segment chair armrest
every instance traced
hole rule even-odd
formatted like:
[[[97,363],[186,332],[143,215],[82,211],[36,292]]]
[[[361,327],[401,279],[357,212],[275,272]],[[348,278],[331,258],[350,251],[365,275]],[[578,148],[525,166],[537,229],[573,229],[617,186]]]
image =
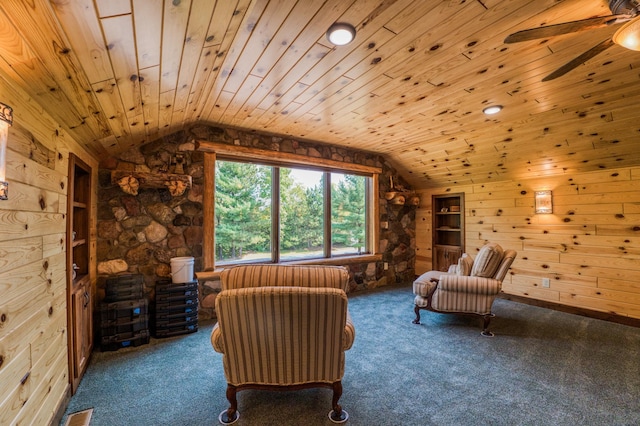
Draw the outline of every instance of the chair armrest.
[[[492,278],[488,278],[471,276],[444,275],[439,278],[438,290],[471,294],[491,295],[498,294],[501,290],[501,281]]]
[[[346,315],[346,320],[343,339],[343,350],[349,350],[352,346],[354,342],[355,338],[355,327],[352,320],[351,316],[348,309]]]
[[[219,353],[224,353],[224,349],[223,342],[220,329],[219,327],[219,323],[216,323],[213,328],[210,339],[211,339],[211,343],[215,351]]]
[[[436,287],[438,281],[441,276],[446,274],[445,272],[437,271],[429,271],[419,276],[413,283],[413,293],[417,296],[424,297],[428,297],[432,294]]]
[[[445,275],[440,278],[438,286],[432,297],[431,305],[435,310],[443,312],[455,312],[474,313],[480,315],[485,315],[490,314],[493,302],[497,295],[501,289],[501,282],[492,278],[465,276]]]

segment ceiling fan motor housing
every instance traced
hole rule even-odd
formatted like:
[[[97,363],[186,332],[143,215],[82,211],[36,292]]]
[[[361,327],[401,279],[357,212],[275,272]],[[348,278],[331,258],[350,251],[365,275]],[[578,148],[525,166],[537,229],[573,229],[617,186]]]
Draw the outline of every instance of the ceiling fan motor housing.
[[[633,16],[640,14],[640,0],[609,0],[609,7],[612,14],[625,14]]]

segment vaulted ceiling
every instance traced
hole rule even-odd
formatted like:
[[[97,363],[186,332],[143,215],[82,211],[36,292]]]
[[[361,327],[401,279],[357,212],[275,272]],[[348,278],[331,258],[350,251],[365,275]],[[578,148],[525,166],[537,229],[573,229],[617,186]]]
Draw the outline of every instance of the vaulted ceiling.
[[[19,87],[44,107],[68,133],[98,157],[118,153],[199,122],[226,125],[346,146],[385,154],[413,186],[424,188],[455,183],[465,184],[640,165],[640,53],[615,45],[561,77],[542,83],[543,77],[613,34],[616,26],[507,45],[503,39],[517,30],[610,14],[604,0],[270,0],[3,0],[0,4],[0,78]],[[324,36],[328,27],[336,21],[352,23],[358,31],[355,41],[345,46],[332,46]],[[496,103],[505,107],[498,115],[485,116],[481,109]]]

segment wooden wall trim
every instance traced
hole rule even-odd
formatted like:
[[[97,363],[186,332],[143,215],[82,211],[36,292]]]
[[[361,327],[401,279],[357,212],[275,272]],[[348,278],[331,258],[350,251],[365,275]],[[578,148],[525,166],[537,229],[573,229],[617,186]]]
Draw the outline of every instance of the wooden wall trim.
[[[640,319],[629,317],[607,312],[598,311],[547,301],[503,293],[500,293],[498,297],[503,299],[525,304],[554,310],[558,311],[587,317],[621,324],[640,328]]]
[[[368,236],[369,240],[366,245],[371,249],[373,254],[380,254],[380,211],[379,194],[380,190],[379,183],[379,174],[374,174],[370,180],[368,199],[370,203],[368,207],[368,213],[373,222],[369,224]]]
[[[67,387],[64,393],[61,397],[57,407],[54,412],[53,416],[51,420],[50,425],[56,425],[60,424],[63,418],[71,399],[71,386],[67,384]]]
[[[214,230],[215,218],[215,202],[214,198],[215,186],[215,168],[216,154],[211,152],[205,152],[204,157],[204,181],[203,208],[203,265],[204,271],[213,271],[215,264]]]
[[[371,176],[371,184],[369,188],[369,194],[371,201],[367,211],[373,219],[369,227],[368,236],[370,240],[368,245],[374,254],[379,251],[379,210],[378,203],[379,181],[378,176],[382,172],[382,168],[302,155],[220,143],[196,140],[196,150],[204,153],[204,179],[203,210],[204,221],[203,226],[203,272],[213,271],[215,267],[215,243],[214,239],[215,207],[215,191],[207,188],[215,188],[215,163],[217,158],[259,161],[261,160],[268,164],[283,166],[294,165],[298,166],[302,165],[312,169],[327,171],[352,172],[356,174]]]
[[[196,150],[204,152],[215,153],[220,156],[231,158],[250,159],[253,161],[263,161],[271,164],[305,166],[313,169],[327,171],[352,172],[362,174],[380,174],[383,170],[379,167],[369,166],[316,157],[284,152],[265,150],[257,148],[241,146],[198,140],[195,141]]]

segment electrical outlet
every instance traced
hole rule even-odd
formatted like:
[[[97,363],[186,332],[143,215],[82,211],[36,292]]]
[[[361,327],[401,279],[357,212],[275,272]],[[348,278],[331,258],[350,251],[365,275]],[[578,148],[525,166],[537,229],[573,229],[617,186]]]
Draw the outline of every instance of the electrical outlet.
[[[388,262],[384,262],[384,270],[388,270],[389,266]]]
[[[542,278],[542,287],[549,288],[550,286],[550,279],[548,278]]]

